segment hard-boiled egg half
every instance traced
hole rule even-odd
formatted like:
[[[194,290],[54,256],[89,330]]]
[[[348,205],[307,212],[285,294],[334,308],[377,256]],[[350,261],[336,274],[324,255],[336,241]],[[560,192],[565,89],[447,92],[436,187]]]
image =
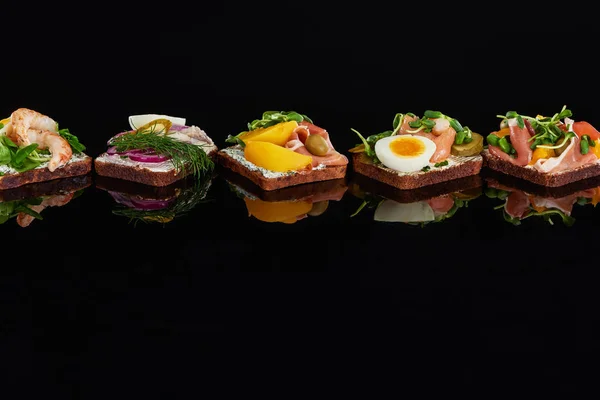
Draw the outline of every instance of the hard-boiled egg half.
[[[159,114],[141,114],[139,115],[132,115],[128,118],[131,129],[135,130],[153,121],[162,119],[170,121],[174,125],[179,125],[186,126],[186,119],[184,118],[165,115]]]
[[[430,159],[436,150],[436,144],[431,140],[425,137],[405,134],[407,135],[396,135],[383,138],[376,142],[375,147],[375,154],[384,166],[397,171],[406,173],[418,171],[429,164]]]
[[[422,201],[410,203],[400,203],[387,199],[380,203],[375,212],[374,219],[376,221],[391,222],[403,222],[407,223],[416,222],[422,222],[433,221],[435,218],[435,213],[431,206],[426,201]]]

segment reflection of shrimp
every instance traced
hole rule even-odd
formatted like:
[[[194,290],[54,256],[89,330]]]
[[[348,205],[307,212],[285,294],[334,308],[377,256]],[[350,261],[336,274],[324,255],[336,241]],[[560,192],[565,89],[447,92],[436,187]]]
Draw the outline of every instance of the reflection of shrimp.
[[[7,134],[8,137],[19,146],[29,145],[31,143],[27,133],[29,129],[43,130],[45,131],[56,132],[57,124],[53,119],[36,111],[25,108],[20,108],[11,113],[11,123],[12,129]]]
[[[68,203],[73,197],[74,193],[62,195],[56,195],[44,198],[40,205],[31,205],[27,207],[38,213],[39,213],[47,207],[54,206],[62,206]],[[17,215],[16,220],[18,225],[22,227],[26,227],[30,225],[34,218],[34,217],[28,214],[22,212]]]
[[[38,149],[48,149],[52,155],[48,165],[49,171],[54,171],[55,169],[64,165],[69,161],[72,155],[72,150],[68,142],[58,134],[50,131],[43,131],[30,129],[27,131],[28,135],[28,140],[32,143],[38,144]]]

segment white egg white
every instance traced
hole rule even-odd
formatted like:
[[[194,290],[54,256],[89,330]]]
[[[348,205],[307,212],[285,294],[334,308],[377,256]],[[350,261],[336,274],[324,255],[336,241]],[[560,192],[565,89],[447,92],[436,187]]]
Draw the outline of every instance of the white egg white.
[[[148,123],[157,119],[165,119],[171,121],[172,124],[181,125],[186,125],[186,119],[184,118],[158,114],[142,114],[140,115],[132,115],[128,118],[131,129],[134,130]]]
[[[401,156],[396,154],[391,150],[390,145],[393,141],[401,137],[396,135],[383,138],[376,142],[375,147],[375,151],[376,155],[383,165],[389,168],[397,171],[406,173],[418,171],[429,164],[430,159],[436,150],[436,144],[431,140],[425,137],[413,135],[401,135],[404,136],[409,136],[418,140],[424,144],[425,148],[424,152],[422,154],[415,156]]]
[[[424,201],[409,203],[400,203],[387,199],[380,203],[375,211],[374,216],[374,221],[393,222],[403,222],[407,223],[412,222],[422,222],[433,221],[435,218],[435,214],[433,209],[428,203]]]

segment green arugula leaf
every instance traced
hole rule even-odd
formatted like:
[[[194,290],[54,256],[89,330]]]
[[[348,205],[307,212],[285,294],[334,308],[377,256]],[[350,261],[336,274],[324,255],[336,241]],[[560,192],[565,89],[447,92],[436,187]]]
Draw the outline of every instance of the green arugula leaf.
[[[64,128],[66,129],[59,129],[58,134],[66,140],[69,144],[75,153],[81,153],[85,151],[87,147],[80,143],[78,137],[70,133],[68,128]]]

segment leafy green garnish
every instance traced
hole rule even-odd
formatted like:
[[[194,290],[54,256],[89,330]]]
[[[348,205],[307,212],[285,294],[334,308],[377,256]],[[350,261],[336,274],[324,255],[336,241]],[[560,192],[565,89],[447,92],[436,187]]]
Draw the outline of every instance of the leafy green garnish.
[[[68,142],[72,149],[74,153],[78,154],[83,152],[87,149],[86,148],[83,144],[80,143],[78,137],[70,133],[68,128],[66,128],[58,130],[58,134],[62,137]]]
[[[448,160],[443,160],[445,161],[435,163],[434,166],[434,167],[438,167],[447,166],[448,164]]]
[[[314,123],[307,115],[292,111],[264,111],[261,119],[256,119],[247,124],[248,130],[241,132],[237,135],[228,135],[225,141],[227,143],[234,144],[238,144],[244,147],[245,145],[239,138],[239,136],[249,131],[252,131],[259,128],[264,128],[284,122],[293,121],[300,123],[304,121],[311,123]]]
[[[435,119],[442,118],[448,120],[449,124],[456,132],[454,144],[470,143],[472,140],[472,130],[467,126],[463,127],[458,120],[442,113],[441,111],[426,110],[421,118],[415,120],[408,123],[411,130],[407,130],[408,133],[416,133],[421,131],[429,133],[435,126]]]
[[[113,138],[110,142],[110,146],[115,146],[117,152],[123,152],[136,149],[143,150],[152,150],[158,154],[168,156],[171,160],[177,172],[188,171],[194,176],[199,177],[205,173],[211,172],[214,168],[214,163],[207,155],[202,146],[180,141],[153,131],[138,132],[134,131]]]
[[[530,137],[529,142],[531,142],[530,148],[534,151],[537,147],[549,149],[556,149],[561,148],[565,145],[569,139],[575,136],[574,132],[568,131],[570,127],[566,126],[566,131],[560,128],[565,126],[563,119],[572,116],[572,112],[564,105],[560,112],[556,113],[551,117],[538,116],[534,117],[519,114],[515,111],[509,111],[504,115],[497,115],[497,117],[502,119],[501,123],[501,127],[508,126],[508,119],[515,118],[519,127],[523,129],[526,125],[528,129],[533,130],[534,134]],[[487,136],[487,144],[498,145],[490,142],[491,138],[495,143],[495,139]],[[506,147],[502,150],[507,152]]]
[[[10,219],[16,217],[20,213],[24,213],[30,215],[38,220],[42,220],[43,218],[39,213],[28,207],[32,205],[40,205],[43,199],[40,197],[36,198],[30,198],[22,200],[16,200],[5,202],[0,202],[0,224],[4,223]]]
[[[36,151],[38,145],[34,143],[20,148],[6,136],[0,136],[0,165],[6,165],[14,169],[18,172],[22,172],[36,168],[43,162],[49,160],[50,157],[40,156]]]

